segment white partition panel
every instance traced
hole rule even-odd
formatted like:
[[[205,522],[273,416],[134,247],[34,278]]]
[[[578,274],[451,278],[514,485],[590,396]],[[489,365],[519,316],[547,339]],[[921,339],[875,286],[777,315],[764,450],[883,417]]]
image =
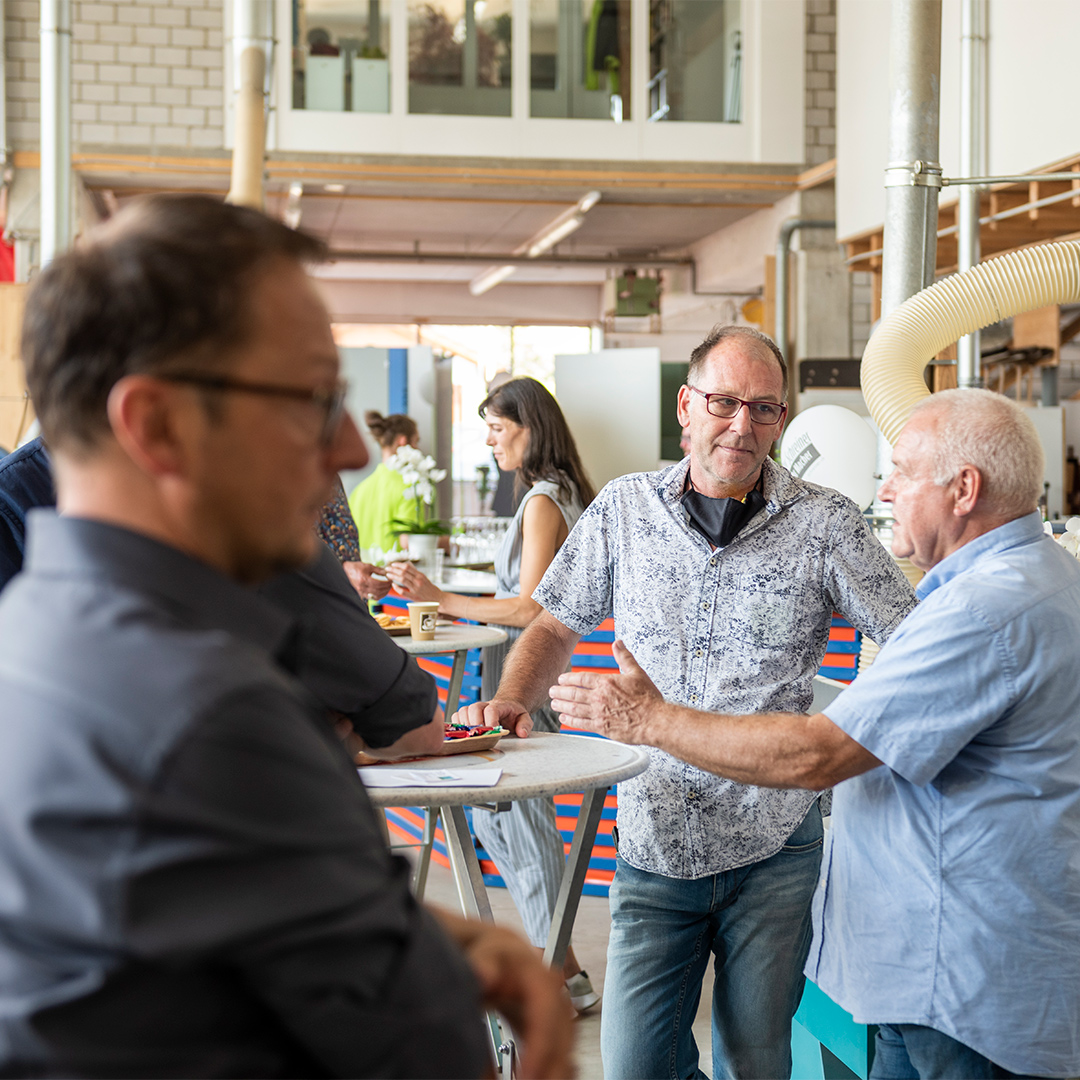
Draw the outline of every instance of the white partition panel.
[[[364,438],[370,457],[369,466],[363,470],[347,470],[340,474],[347,494],[374,469],[382,457],[378,442],[372,438],[364,423],[364,413],[371,408],[386,414],[389,395],[389,351],[384,348],[339,348],[343,377],[349,382],[349,391],[346,404],[351,415]]]
[[[597,353],[555,356],[556,396],[570,426],[589,476],[597,490],[613,478],[631,472],[646,471],[658,469],[660,450],[660,349],[653,347],[603,350]]]
[[[1044,480],[1049,483],[1048,506],[1050,517],[1060,517],[1064,509],[1064,480],[1066,447],[1065,442],[1065,431],[1066,423],[1064,406],[1021,406],[1034,423],[1044,450],[1046,461]]]

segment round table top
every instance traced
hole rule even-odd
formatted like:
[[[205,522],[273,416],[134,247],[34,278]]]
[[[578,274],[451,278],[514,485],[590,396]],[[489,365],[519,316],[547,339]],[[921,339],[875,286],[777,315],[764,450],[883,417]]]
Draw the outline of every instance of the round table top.
[[[504,630],[493,627],[478,625],[438,623],[434,639],[425,641],[414,640],[411,636],[404,635],[393,638],[397,645],[411,655],[426,655],[452,652],[501,644],[508,638]]]
[[[589,736],[535,732],[526,740],[506,737],[492,750],[465,755],[429,758],[400,764],[400,768],[412,770],[452,770],[456,772],[473,768],[502,768],[502,775],[496,786],[471,788],[367,788],[368,795],[375,806],[425,806],[504,802],[588,790],[613,784],[642,773],[650,762],[647,749]]]

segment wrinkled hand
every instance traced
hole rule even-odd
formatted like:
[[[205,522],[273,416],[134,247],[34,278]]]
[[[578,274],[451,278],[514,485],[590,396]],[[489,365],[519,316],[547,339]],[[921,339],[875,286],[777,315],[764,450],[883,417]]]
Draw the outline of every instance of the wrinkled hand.
[[[533,718],[521,703],[510,700],[495,699],[491,701],[473,703],[455,712],[451,718],[451,723],[464,724],[472,727],[501,725],[518,738],[527,738],[533,729]]]
[[[439,918],[463,951],[479,983],[485,1005],[502,1013],[510,1023],[518,1040],[520,1052],[519,1077],[540,1080],[563,1080],[575,1074],[571,1056],[573,1041],[573,1018],[564,998],[562,977],[544,965],[537,951],[518,935],[506,929],[437,912]]]
[[[413,601],[429,601],[442,602],[443,591],[436,586],[410,562],[396,562],[388,565],[385,570],[387,576],[394,585],[399,593]]]
[[[550,689],[553,709],[574,726],[598,733],[617,741],[640,745],[650,743],[646,729],[650,713],[664,702],[661,694],[620,639],[613,644],[613,654],[619,666],[619,674],[597,674],[585,672],[570,672],[560,675],[558,684]]]
[[[354,561],[346,561],[343,565],[344,570],[356,592],[365,600],[380,600],[390,591],[390,581],[382,574],[382,568],[366,563]]]

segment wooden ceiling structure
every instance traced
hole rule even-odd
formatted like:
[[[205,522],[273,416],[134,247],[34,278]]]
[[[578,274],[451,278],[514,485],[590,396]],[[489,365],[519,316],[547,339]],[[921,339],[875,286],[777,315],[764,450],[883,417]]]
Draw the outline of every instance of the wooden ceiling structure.
[[[980,234],[981,256],[984,261],[1019,249],[1062,240],[1080,239],[1080,154],[1040,169],[1036,173],[1075,172],[1075,180],[1039,180],[991,185],[980,193]],[[1003,392],[1014,387],[1018,396],[1032,397],[1034,380],[1040,369],[1059,365],[1061,346],[1080,335],[1080,313],[1056,305],[1014,317],[1012,337],[998,356],[982,358],[985,384]],[[849,271],[869,271],[872,276],[872,321],[881,316],[882,228],[875,228],[844,240]],[[958,271],[957,198],[939,204],[936,274],[940,278]],[[933,383],[935,391],[955,384],[954,345],[937,357],[946,364],[935,367]]]

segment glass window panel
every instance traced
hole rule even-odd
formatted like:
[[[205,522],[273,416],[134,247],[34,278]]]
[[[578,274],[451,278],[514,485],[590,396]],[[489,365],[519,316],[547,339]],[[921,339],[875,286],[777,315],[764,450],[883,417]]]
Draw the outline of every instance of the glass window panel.
[[[741,120],[741,0],[649,0],[650,32],[649,121],[692,121],[737,122]]]
[[[409,112],[414,113],[503,116],[511,116],[511,0],[408,0],[409,39]]]
[[[610,119],[619,122],[630,119],[631,35],[630,0],[530,0],[530,115],[537,117]]]
[[[389,113],[389,0],[293,0],[293,109]]]

